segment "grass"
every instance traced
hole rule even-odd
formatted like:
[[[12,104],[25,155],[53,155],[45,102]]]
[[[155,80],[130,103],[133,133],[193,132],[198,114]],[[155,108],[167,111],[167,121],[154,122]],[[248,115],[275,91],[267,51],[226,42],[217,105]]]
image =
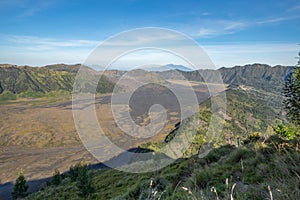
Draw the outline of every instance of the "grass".
[[[93,175],[93,183],[97,191],[89,197],[92,199],[272,199],[293,199],[299,199],[300,195],[300,166],[299,168],[300,158],[299,149],[300,143],[300,139],[286,140],[281,138],[280,142],[275,142],[275,138],[271,138],[263,142],[259,141],[251,142],[245,145],[239,147],[227,145],[214,149],[202,159],[197,156],[193,156],[187,159],[179,159],[174,163],[158,171],[151,173],[137,174],[121,172],[116,170],[110,169],[95,170],[91,172]],[[78,190],[75,184],[66,177],[59,186],[50,186],[28,197],[28,199],[82,199],[78,194]]]

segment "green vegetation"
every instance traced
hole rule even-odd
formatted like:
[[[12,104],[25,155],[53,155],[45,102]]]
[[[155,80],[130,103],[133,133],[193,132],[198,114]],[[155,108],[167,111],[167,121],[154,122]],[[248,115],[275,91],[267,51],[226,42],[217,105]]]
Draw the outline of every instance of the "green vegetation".
[[[80,191],[82,196],[85,197],[89,197],[95,191],[91,178],[91,174],[89,172],[86,167],[81,167],[79,171],[79,176],[77,182],[77,186]]]
[[[299,127],[296,126],[292,124],[290,124],[284,125],[280,124],[274,127],[274,129],[275,133],[284,138],[285,139],[289,140],[293,139],[297,137],[300,137],[300,132]]]
[[[11,92],[9,91],[5,91],[1,94],[0,95],[0,103],[1,101],[16,100],[17,96]]]
[[[282,96],[277,95],[264,92],[250,90],[246,91],[236,88],[234,89],[230,89],[226,91],[227,105],[223,130],[220,134],[216,128],[212,127],[212,131],[209,135],[207,133],[212,114],[210,109],[211,105],[211,100],[209,99],[200,104],[200,111],[196,114],[200,119],[196,132],[196,134],[189,149],[185,153],[186,157],[197,154],[199,150],[204,146],[209,146],[218,147],[227,144],[238,145],[239,141],[246,140],[249,136],[253,136],[259,132],[264,134],[266,136],[270,136],[276,132],[273,128],[278,124],[285,123],[285,116],[282,114],[281,105]],[[176,131],[167,136],[165,142],[153,143],[149,142],[142,145],[141,147],[155,151],[158,151],[176,135],[179,131]],[[182,122],[188,124],[195,124],[193,117],[192,117]],[[221,114],[215,116],[219,121],[222,120],[222,111]],[[180,131],[187,132],[188,126],[187,124],[187,128]],[[255,138],[250,138],[251,142]]]
[[[40,91],[34,91],[34,90],[30,88],[31,89],[25,90],[27,91],[21,92],[18,96],[18,97],[25,98],[40,98],[45,96],[45,93],[44,93]]]
[[[295,69],[291,66],[278,66],[272,67],[268,65],[262,64],[251,64],[253,65],[237,66],[230,68],[226,68],[224,67],[217,70],[221,76],[224,83],[230,85],[228,86],[232,88],[237,87],[243,85],[257,89],[277,94],[281,94],[282,88],[284,81],[289,74]],[[188,72],[180,71],[171,71],[161,72],[160,75],[167,79],[182,79],[178,74],[179,73],[187,80],[204,82],[203,76],[207,78],[206,82],[210,82],[212,83],[216,82],[218,75],[215,70],[200,70]]]
[[[52,181],[51,180],[51,184],[58,186],[60,183],[61,185],[62,179],[62,177],[58,169],[55,169],[55,170]]]
[[[300,195],[300,169],[298,163],[300,163],[299,148],[300,142],[299,127],[290,124],[276,125],[286,121],[279,108],[279,100],[270,102],[274,97],[268,93],[264,95],[256,91],[245,91],[238,89],[229,89],[226,94],[228,103],[224,131],[219,138],[212,138],[205,135],[208,124],[212,116],[209,108],[210,104],[209,100],[200,105],[199,115],[193,116],[200,118],[200,123],[196,130],[197,133],[191,144],[191,148],[185,153],[185,157],[162,169],[151,173],[135,174],[122,172],[112,169],[91,170],[86,174],[91,174],[89,182],[86,178],[78,179],[80,165],[71,168],[67,175],[62,176],[62,182],[58,186],[50,185],[42,190],[27,197],[27,199],[85,199],[85,194],[90,199],[208,199],[271,199],[279,199],[283,197],[287,199],[299,199]],[[161,143],[148,143],[141,146],[147,148],[157,151],[165,144]],[[216,147],[203,156],[199,156],[202,147],[211,145]],[[190,118],[182,122],[181,126],[189,126],[194,118]],[[227,133],[231,136],[230,144],[225,144],[224,139]],[[88,189],[86,185],[92,185],[93,190]],[[166,142],[175,136],[168,136]],[[186,131],[190,129],[182,129]]]
[[[300,65],[298,65],[293,73],[288,79],[285,83],[284,92],[285,97],[284,102],[285,110],[286,108],[288,118],[294,123],[300,125]]]
[[[16,180],[16,182],[13,188],[12,197],[13,199],[17,199],[26,197],[27,195],[28,186],[26,182],[26,180],[23,174],[23,171],[21,170],[20,169],[19,176]]]
[[[71,93],[73,89],[73,86],[77,72],[81,65],[57,65],[42,67],[16,66],[13,65],[5,66],[0,65],[0,100],[13,100],[17,97],[22,98],[36,98],[47,97],[58,94],[63,93]],[[96,82],[97,87],[96,91],[100,93],[105,93],[112,92],[115,84],[108,80],[108,77],[102,76],[98,82]],[[86,67],[86,78],[91,79],[97,80],[98,76],[96,71]],[[83,85],[81,89],[86,90],[91,87],[88,85]]]
[[[291,72],[291,68],[286,68],[278,66],[271,69],[267,66],[257,65],[258,66],[237,67],[230,69],[220,69],[224,79],[230,86],[226,92],[227,100],[227,111],[219,110],[217,116],[211,114],[211,100],[203,102],[198,113],[182,122],[179,129],[175,130],[165,138],[164,142],[142,144],[141,148],[153,150],[155,154],[179,133],[189,138],[191,145],[184,154],[184,158],[178,159],[172,164],[157,171],[140,174],[128,173],[110,169],[89,170],[86,164],[82,163],[71,167],[69,171],[63,174],[56,170],[52,180],[39,191],[26,197],[25,199],[150,199],[269,199],[300,199],[300,148],[300,131],[299,126],[287,123],[281,105],[283,97],[280,93],[279,85],[283,83],[284,77]],[[220,133],[213,128],[211,134],[207,135],[208,126],[213,116],[218,120],[224,120],[224,130]],[[55,68],[55,73],[69,73],[65,66],[54,67],[47,68]],[[188,72],[191,79],[198,79],[192,72]],[[85,88],[88,92],[92,86],[86,84]],[[190,138],[192,133],[196,133],[195,138]],[[200,121],[195,127],[194,120]],[[112,86],[103,84],[107,88]]]
[[[152,173],[136,174],[122,172],[112,169],[90,170],[91,175],[91,182],[95,189],[88,199],[218,199],[230,199],[230,195],[235,199],[265,199],[270,198],[270,192],[275,200],[284,197],[287,199],[299,199],[300,195],[299,182],[300,184],[300,169],[298,165],[300,161],[299,147],[300,143],[299,137],[289,141],[274,135],[262,141],[259,140],[251,141],[245,145],[237,147],[231,145],[227,145],[211,150],[205,157],[200,158],[196,155],[186,159],[180,159],[171,165]],[[79,170],[74,167],[63,178],[61,184],[57,186],[51,185],[36,193],[31,195],[26,199],[85,199],[79,185],[89,185],[88,183],[80,180]],[[71,177],[77,176],[76,181]]]

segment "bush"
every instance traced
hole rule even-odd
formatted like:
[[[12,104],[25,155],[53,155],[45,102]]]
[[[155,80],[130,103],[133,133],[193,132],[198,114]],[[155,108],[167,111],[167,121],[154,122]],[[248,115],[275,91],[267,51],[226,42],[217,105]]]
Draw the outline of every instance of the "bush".
[[[27,192],[29,185],[28,187],[27,182],[23,174],[22,169],[19,173],[19,177],[16,180],[16,182],[13,188],[12,197],[14,199],[23,198],[27,196]]]
[[[288,125],[283,125],[281,124],[274,127],[274,129],[275,133],[284,138],[284,139],[291,140],[295,138],[295,137],[299,137],[300,136],[300,132],[298,127],[290,124]]]
[[[74,182],[76,181],[77,187],[81,193],[82,197],[86,197],[95,192],[95,189],[93,184],[92,181],[91,173],[88,170],[87,165],[85,162],[81,162],[81,163],[71,167],[67,176]]]
[[[81,164],[76,164],[75,166],[71,166],[68,173],[68,177],[70,177],[71,181],[75,182],[77,179],[79,174],[79,170],[81,166]]]
[[[62,181],[62,177],[58,169],[55,169],[55,170],[52,181],[51,180],[51,184],[56,185],[56,186],[60,184]]]
[[[242,142],[245,144],[247,144],[259,141],[261,137],[261,133],[259,132],[255,132],[251,134]]]
[[[19,94],[20,97],[27,98],[40,98],[45,96],[45,93],[38,91],[34,91],[31,89],[29,89],[25,92],[23,92]]]
[[[0,95],[0,101],[15,100],[16,100],[16,95],[9,91],[5,91],[1,94]]]
[[[82,196],[85,197],[86,197],[95,192],[95,189],[92,183],[92,180],[91,175],[88,170],[86,165],[83,165],[79,168],[78,173],[77,182],[77,186],[80,191]]]

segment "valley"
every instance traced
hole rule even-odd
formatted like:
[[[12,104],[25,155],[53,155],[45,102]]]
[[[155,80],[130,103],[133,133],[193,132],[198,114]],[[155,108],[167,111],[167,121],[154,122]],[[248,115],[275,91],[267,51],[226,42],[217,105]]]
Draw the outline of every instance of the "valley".
[[[105,72],[105,81],[100,83],[112,85],[118,84],[119,78],[126,74],[121,85],[121,89],[114,94],[117,100],[118,112],[113,114],[111,106],[112,93],[96,93],[95,109],[98,122],[106,136],[111,142],[124,149],[132,149],[140,146],[144,148],[156,151],[170,133],[176,129],[174,125],[181,121],[180,107],[172,90],[176,90],[183,95],[191,87],[198,101],[200,114],[208,112],[210,108],[210,95],[218,96],[219,92],[226,92],[227,100],[227,108],[224,129],[217,140],[206,138],[220,145],[229,142],[236,145],[238,137],[243,138],[256,131],[264,132],[269,135],[273,134],[272,126],[286,120],[281,105],[282,97],[279,90],[269,91],[268,84],[274,88],[279,88],[285,78],[290,72],[289,68],[280,67],[273,79],[266,78],[267,72],[276,68],[263,67],[266,71],[260,72],[261,65],[251,67],[245,66],[242,74],[228,75],[227,69],[220,69],[225,80],[225,84],[214,84],[215,71],[204,71],[210,82],[204,84],[198,73],[178,71],[174,73],[170,71],[162,72],[148,72],[141,70],[136,70],[129,73],[114,71]],[[2,100],[0,108],[0,156],[1,160],[0,171],[0,194],[7,195],[12,186],[8,183],[14,181],[20,169],[24,170],[24,174],[29,181],[40,180],[51,177],[56,169],[65,173],[70,167],[84,161],[91,165],[100,163],[84,147],[76,130],[73,117],[71,95],[68,91],[56,93],[55,91],[40,93],[38,97],[26,96],[19,94],[28,94],[27,90],[15,94],[17,98],[13,100]],[[148,125],[150,121],[148,111],[153,104],[160,104],[167,110],[167,121],[157,135],[146,138],[137,138],[127,134],[115,122],[116,114],[124,129],[131,129],[129,120],[142,127]],[[136,87],[133,80],[145,80],[150,83],[138,88],[132,95],[128,104],[121,99]],[[64,66],[64,68],[51,66],[52,70],[63,70],[67,73],[74,74],[73,67]],[[186,157],[194,155],[199,147],[197,141],[186,153]],[[253,78],[250,72],[246,73],[247,70],[257,70],[264,75],[255,74],[257,83],[253,81],[249,85],[248,80]],[[208,125],[205,118],[198,128],[198,132],[205,132]],[[33,95],[40,91],[30,87],[32,83],[28,83],[29,89]],[[110,152],[109,147],[103,144],[101,148],[106,152]],[[129,106],[131,119],[124,115]],[[8,85],[2,84],[4,91],[0,96],[4,94]],[[81,109],[87,109],[93,105],[87,104]],[[229,69],[237,71],[238,67]],[[17,83],[19,76],[15,76]],[[147,134],[140,131],[140,135]],[[36,189],[35,185],[31,191]],[[43,84],[39,88],[44,88]],[[111,157],[118,156],[112,154]],[[8,70],[9,66],[4,69]]]
[[[72,112],[72,102],[69,95],[64,95],[57,98],[41,98],[12,100],[2,103],[0,107],[0,138],[1,145],[0,150],[1,166],[0,164],[1,184],[13,181],[17,175],[18,171],[22,168],[28,180],[36,180],[44,178],[51,177],[56,169],[62,172],[67,171],[69,167],[85,160],[90,164],[96,164],[97,160],[84,148],[80,140],[74,124]],[[133,148],[150,141],[155,142],[163,141],[167,134],[174,129],[174,124],[178,123],[180,119],[180,114],[173,94],[168,92],[165,88],[158,89],[156,85],[150,85],[137,91],[131,101],[132,110],[131,114],[136,123],[142,125],[148,121],[147,113],[148,111],[143,102],[147,101],[151,104],[148,98],[160,93],[165,95],[159,97],[159,103],[163,104],[168,111],[168,115],[167,122],[159,134],[147,140],[143,140],[135,139],[127,135],[119,128],[115,124],[110,105],[111,99],[111,94],[99,94],[96,98],[96,111],[99,122],[106,135],[112,142],[125,149]],[[205,84],[195,81],[192,85],[195,89],[199,103],[210,97]],[[174,80],[167,80],[176,87],[181,87],[185,88],[185,82]],[[215,86],[215,93],[220,92],[221,87]],[[125,117],[123,123],[128,124]]]

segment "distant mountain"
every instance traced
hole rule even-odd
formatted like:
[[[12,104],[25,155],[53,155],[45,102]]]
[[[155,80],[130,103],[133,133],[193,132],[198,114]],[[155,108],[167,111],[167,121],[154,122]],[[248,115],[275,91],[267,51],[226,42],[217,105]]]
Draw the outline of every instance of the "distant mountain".
[[[80,68],[83,65],[79,64],[70,65],[64,64],[55,64],[51,65],[47,65],[41,68],[45,68],[50,70],[59,71],[63,71],[77,73],[77,72]]]
[[[219,69],[223,79],[224,83],[234,86],[247,85],[258,89],[262,89],[269,92],[281,92],[285,80],[293,73],[294,67],[292,66],[279,66],[272,67],[267,65],[259,64],[254,64],[252,65],[238,66],[231,68],[223,68]]]
[[[155,66],[143,67],[142,69],[146,71],[161,72],[173,70],[187,71],[191,71],[195,70],[188,67],[182,65],[168,64],[167,65],[159,66]]]
[[[18,94],[30,91],[31,92],[35,92],[46,93],[52,91],[59,91],[57,90],[69,91],[69,92],[73,90],[73,86],[77,72],[81,66],[80,64],[74,65],[68,65],[62,64],[54,65],[50,65],[43,67],[17,66],[15,65],[0,65],[0,94],[5,91],[9,91],[15,94]],[[110,92],[113,90],[114,84],[108,80],[106,76],[102,76],[97,89],[98,92]],[[88,76],[92,77],[97,75],[96,71],[90,68],[86,67],[84,72],[88,73]]]
[[[229,88],[242,87],[244,86],[278,94],[281,93],[283,83],[293,71],[294,67],[290,66],[277,66],[273,67],[263,64],[256,64],[241,66],[236,66],[232,68],[221,68],[217,70],[204,70],[190,71],[190,69],[181,65],[168,64],[168,65],[163,66],[157,70],[147,71],[139,69],[130,71],[129,72],[125,71],[114,70],[104,71],[104,75],[99,84],[101,87],[96,91],[107,92],[111,92],[115,83],[125,74],[129,77],[138,79],[139,80],[146,80],[159,83],[169,79],[186,79],[190,81],[204,81],[204,77],[207,82],[215,82],[219,72],[223,80],[224,84],[227,84]],[[78,70],[82,66],[79,64],[71,65],[61,64],[49,65],[41,67],[18,66],[7,64],[0,64],[0,93],[6,90],[16,94],[30,90],[44,93],[46,92],[58,90],[72,91],[73,84]],[[99,73],[93,69],[85,66],[87,77],[96,75]]]
[[[243,85],[253,87],[257,89],[261,89],[265,91],[272,92],[280,93],[283,84],[286,79],[290,76],[293,71],[294,67],[292,66],[278,66],[272,67],[268,65],[262,64],[251,64],[253,65],[237,66],[230,68],[221,68],[217,70],[200,70],[187,72],[185,71],[175,70],[160,72],[158,73],[165,79],[185,79],[191,81],[204,81],[204,76],[207,82],[215,82],[217,77],[217,72],[219,72],[222,78],[224,83],[229,85],[229,87],[235,87]]]
[[[164,65],[168,68],[170,69],[168,70],[173,70],[188,71],[192,71],[196,70],[182,65],[167,64],[169,65]]]

